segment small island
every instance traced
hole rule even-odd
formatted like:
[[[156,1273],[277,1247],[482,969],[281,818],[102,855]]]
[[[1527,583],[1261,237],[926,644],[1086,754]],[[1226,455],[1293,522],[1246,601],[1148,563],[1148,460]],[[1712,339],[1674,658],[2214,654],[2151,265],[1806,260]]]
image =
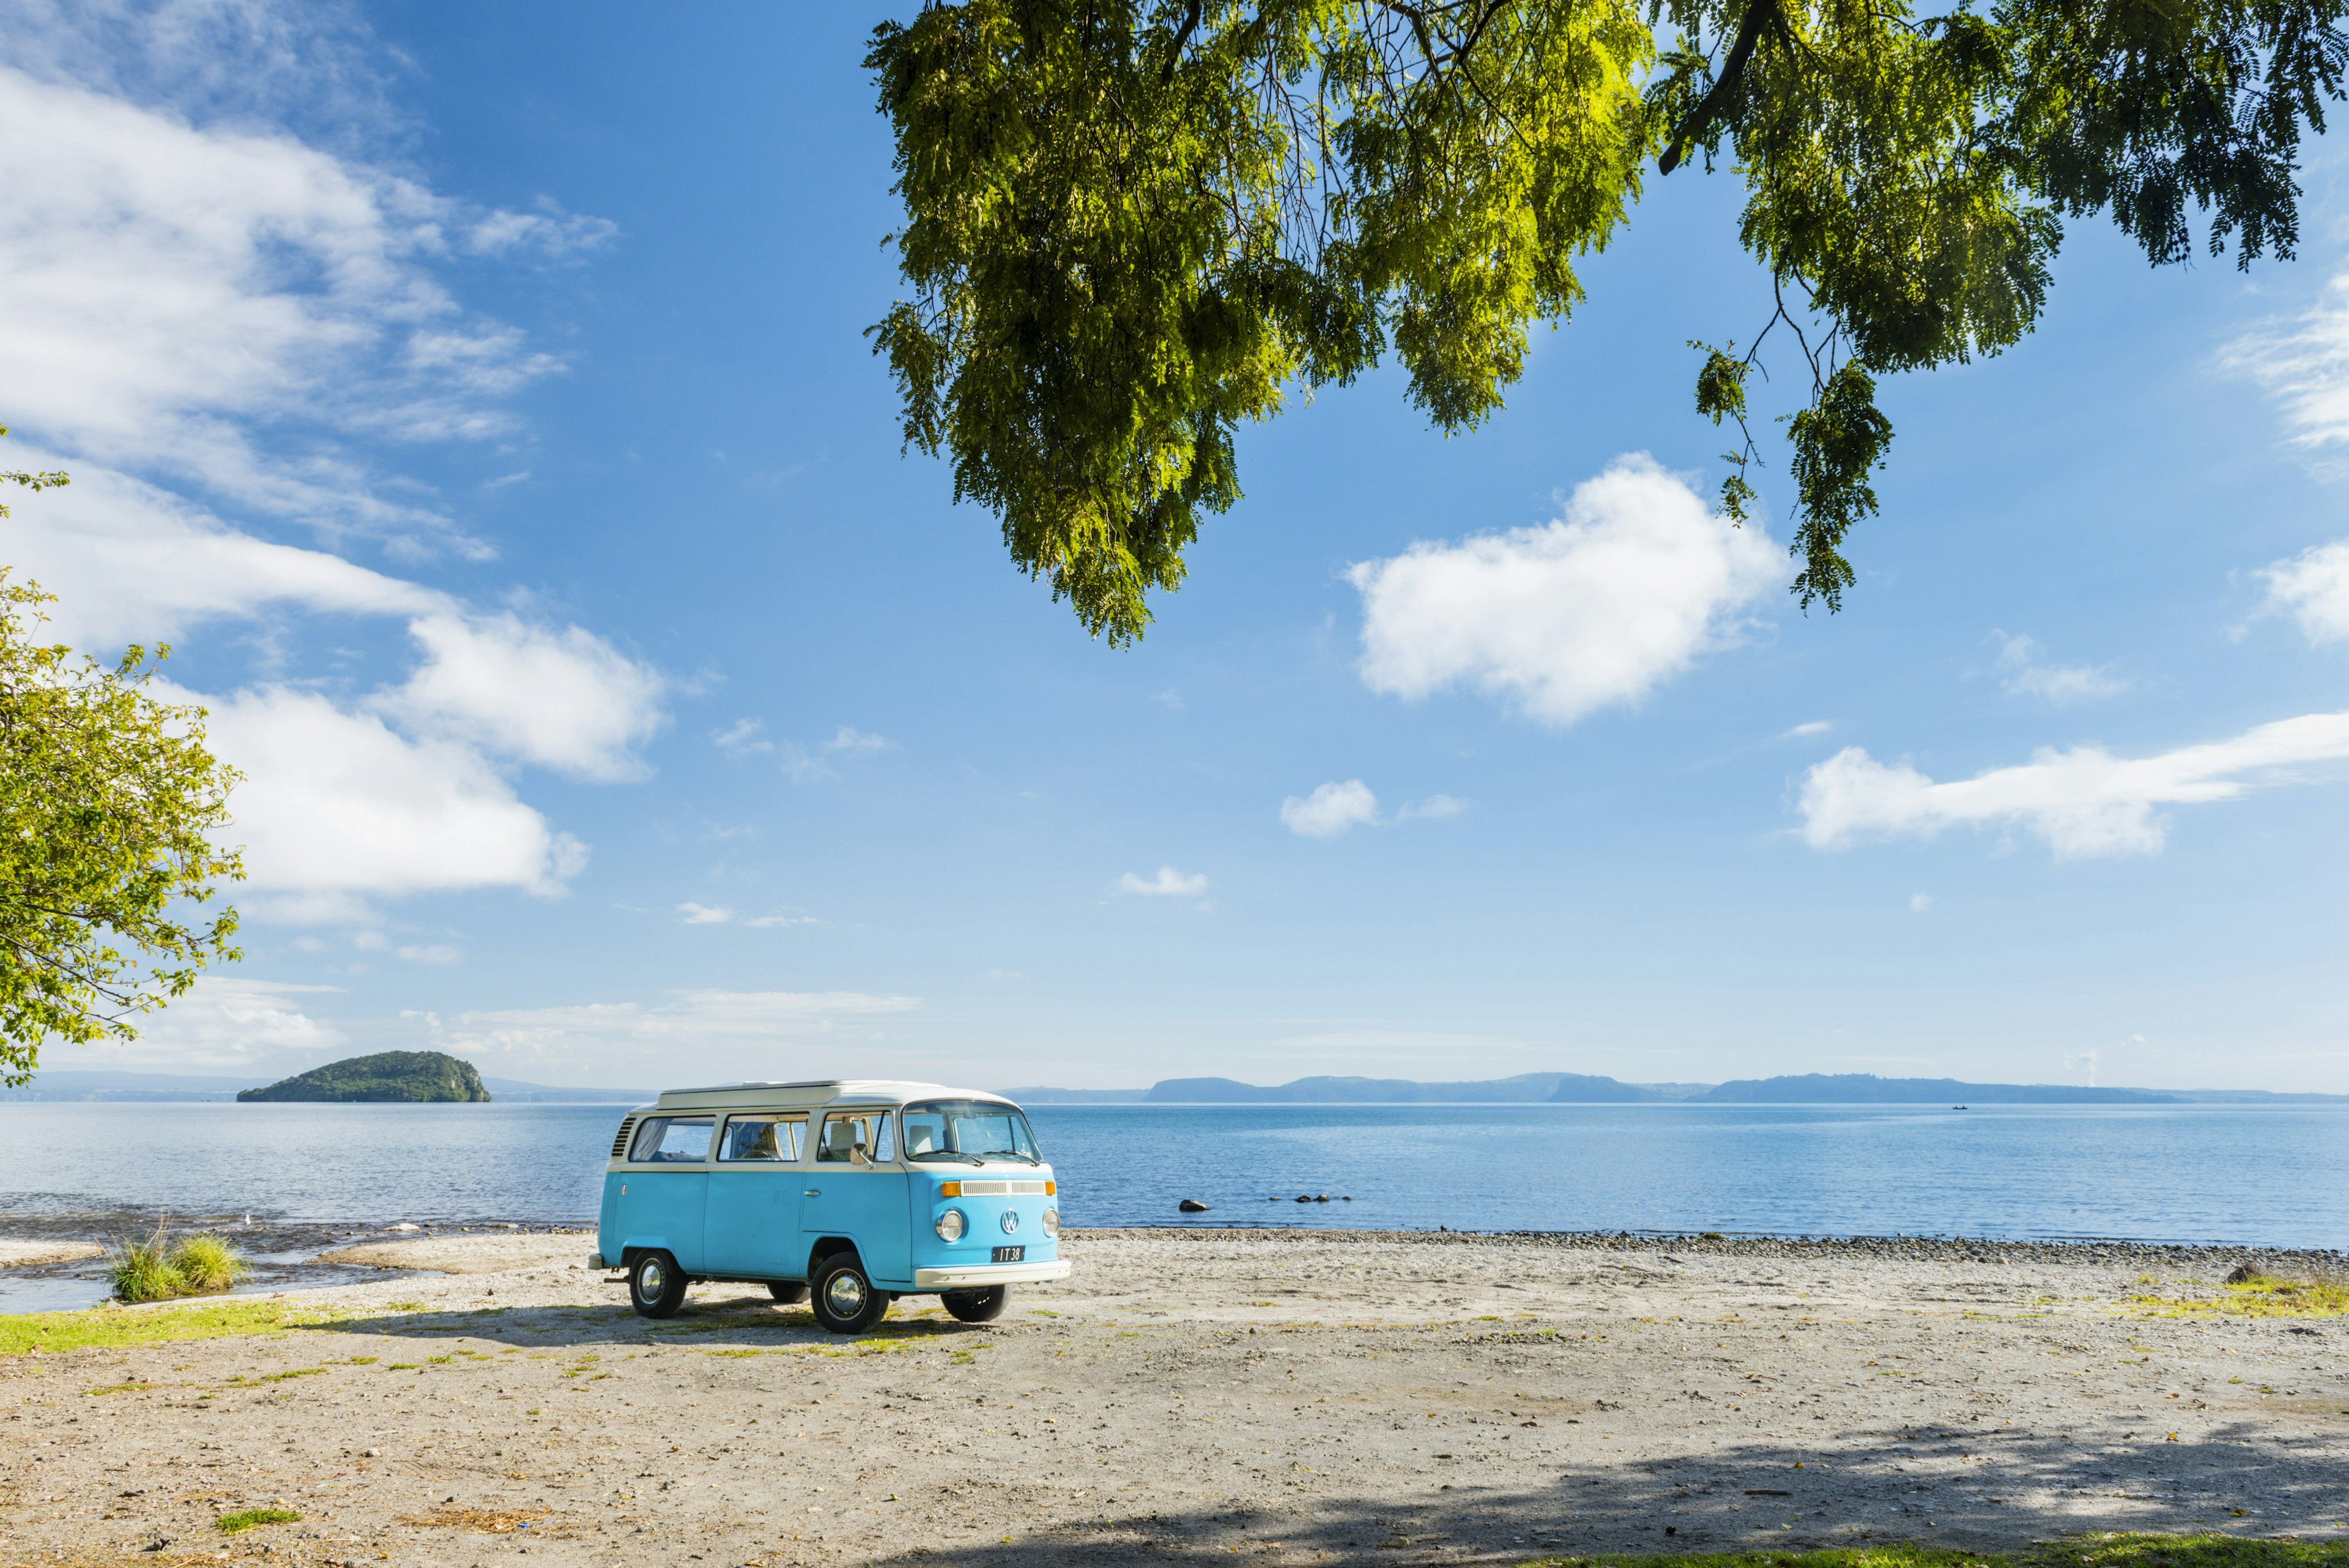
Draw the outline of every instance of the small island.
[[[236,1096],[239,1102],[338,1102],[356,1103],[446,1102],[487,1103],[492,1099],[473,1064],[440,1052],[389,1052],[336,1061],[264,1087],[243,1090]]]

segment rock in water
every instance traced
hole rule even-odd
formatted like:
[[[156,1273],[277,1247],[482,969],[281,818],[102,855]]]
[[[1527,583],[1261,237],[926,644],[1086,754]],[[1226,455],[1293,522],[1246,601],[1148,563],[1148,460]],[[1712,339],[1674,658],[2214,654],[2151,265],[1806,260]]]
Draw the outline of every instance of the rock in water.
[[[1196,1199],[1187,1198],[1179,1201],[1178,1210],[1185,1213],[1202,1213],[1209,1211],[1209,1206]]]

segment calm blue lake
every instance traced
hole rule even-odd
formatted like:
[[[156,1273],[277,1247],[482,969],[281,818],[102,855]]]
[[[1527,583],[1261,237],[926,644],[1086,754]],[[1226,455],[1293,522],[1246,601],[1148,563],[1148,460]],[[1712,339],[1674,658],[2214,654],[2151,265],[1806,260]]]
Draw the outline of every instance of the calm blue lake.
[[[1214,1210],[1195,1222],[1402,1229],[1702,1231],[1815,1234],[1942,1233],[2010,1238],[2091,1237],[2349,1248],[2349,1107],[2054,1106],[2000,1107],[1587,1106],[1163,1107],[1038,1106],[1030,1114],[1062,1185],[1064,1215],[1075,1227],[1180,1223],[1176,1201],[1196,1197]],[[339,1223],[593,1220],[602,1162],[623,1107],[553,1106],[103,1105],[0,1104],[0,1214],[26,1220],[155,1211]],[[1353,1200],[1299,1205],[1299,1192]]]

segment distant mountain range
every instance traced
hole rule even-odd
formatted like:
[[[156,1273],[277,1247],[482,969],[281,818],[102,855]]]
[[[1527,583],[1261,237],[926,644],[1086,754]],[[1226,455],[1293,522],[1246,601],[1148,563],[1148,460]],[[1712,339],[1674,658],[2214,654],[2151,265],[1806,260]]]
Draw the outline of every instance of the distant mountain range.
[[[235,1101],[240,1091],[265,1087],[274,1080],[253,1077],[83,1070],[41,1070],[28,1086],[0,1089],[0,1101],[173,1103]],[[654,1099],[657,1092],[649,1089],[573,1088],[487,1076],[480,1080],[496,1102],[640,1105]]]
[[[1399,1079],[1319,1075],[1266,1087],[1218,1077],[1169,1079],[1144,1089],[1097,1090],[1032,1086],[1002,1090],[1008,1097],[1026,1105],[1696,1103],[1727,1104],[1894,1103],[1956,1105],[2227,1103],[2231,1104],[2349,1104],[2349,1095],[2288,1094],[2252,1090],[2154,1090],[2047,1085],[1995,1085],[1935,1078],[1885,1078],[1871,1075],[1801,1075],[1709,1085],[1683,1083],[1631,1084],[1603,1076],[1548,1072],[1494,1080],[1428,1083]],[[272,1080],[253,1077],[60,1069],[41,1071],[26,1088],[0,1089],[0,1101],[179,1102],[234,1100],[238,1091],[264,1086]],[[481,1082],[497,1102],[642,1105],[657,1097],[650,1088],[564,1087],[484,1075]]]
[[[1888,1078],[1865,1074],[1787,1075],[1713,1085],[1625,1083],[1610,1077],[1556,1073],[1522,1075],[1497,1080],[1439,1083],[1342,1076],[1311,1076],[1268,1087],[1216,1076],[1164,1080],[1147,1089],[1098,1091],[1032,1086],[1005,1090],[1006,1096],[1024,1104],[1471,1104],[1565,1103],[1857,1104],[1897,1103],[1956,1105],[1993,1104],[2349,1103],[2349,1095],[2283,1094],[2252,1090],[2153,1090],[2070,1085],[1978,1084],[1946,1078]]]

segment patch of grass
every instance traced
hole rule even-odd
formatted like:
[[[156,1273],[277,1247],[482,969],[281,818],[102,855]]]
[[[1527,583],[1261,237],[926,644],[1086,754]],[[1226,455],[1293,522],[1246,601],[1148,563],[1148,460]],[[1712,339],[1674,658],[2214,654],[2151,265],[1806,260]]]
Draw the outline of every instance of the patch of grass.
[[[1529,1563],[1572,1565],[1576,1568],[2343,1568],[2349,1563],[2349,1541],[2300,1542],[2226,1537],[2106,1533],[2053,1542],[2013,1552],[1981,1552],[1903,1543],[1804,1552],[1568,1555],[1540,1558]]]
[[[303,1516],[292,1510],[278,1508],[266,1508],[243,1511],[221,1516],[215,1522],[222,1533],[232,1535],[263,1525],[300,1521]]]
[[[110,1305],[76,1312],[0,1315],[0,1355],[59,1353],[81,1348],[120,1348],[174,1341],[254,1335],[329,1324],[354,1315],[347,1311],[291,1307],[283,1303],[254,1301],[129,1311]]]
[[[2258,1275],[2242,1282],[2222,1285],[2216,1295],[2199,1298],[2168,1298],[2145,1294],[2128,1298],[2127,1305],[2144,1315],[2161,1317],[2338,1317],[2349,1314],[2349,1274],[2320,1270],[2283,1276]]]
[[[251,1272],[243,1254],[225,1239],[209,1232],[190,1235],[167,1243],[165,1223],[161,1221],[147,1241],[123,1241],[109,1265],[114,1298],[131,1304],[165,1301],[193,1294],[217,1293],[228,1290]]]
[[[242,1251],[227,1240],[214,1233],[202,1232],[181,1238],[171,1249],[167,1262],[180,1278],[183,1293],[211,1293],[229,1290],[250,1275],[251,1269]]]
[[[117,1300],[132,1303],[168,1300],[183,1294],[180,1277],[170,1262],[163,1228],[160,1222],[153,1236],[144,1241],[125,1240],[109,1263],[113,1293]]]

